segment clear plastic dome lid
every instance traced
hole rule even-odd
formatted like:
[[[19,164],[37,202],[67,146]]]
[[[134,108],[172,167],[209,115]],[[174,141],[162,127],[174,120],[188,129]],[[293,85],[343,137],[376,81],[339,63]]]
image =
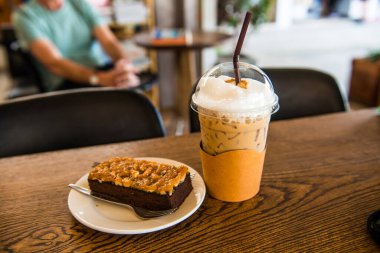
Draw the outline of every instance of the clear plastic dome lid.
[[[269,78],[262,70],[255,66],[244,62],[239,62],[239,68],[241,81],[236,86],[233,64],[232,62],[226,62],[213,67],[202,76],[197,85],[195,92],[192,97],[191,108],[199,113],[205,114],[219,112],[237,114],[249,114],[274,113],[279,109],[278,98],[274,92],[272,84]]]

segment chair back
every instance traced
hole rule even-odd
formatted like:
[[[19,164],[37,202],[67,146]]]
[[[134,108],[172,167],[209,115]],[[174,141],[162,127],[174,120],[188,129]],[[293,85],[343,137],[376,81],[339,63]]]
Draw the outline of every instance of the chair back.
[[[28,52],[22,49],[17,39],[16,33],[12,25],[1,25],[0,30],[1,42],[5,49],[5,55],[10,75],[12,78],[16,86],[21,90],[26,90],[21,92],[15,96],[20,96],[46,92],[46,88],[42,85],[42,81],[38,70],[35,64],[33,56]]]
[[[280,120],[311,116],[343,111],[347,111],[346,101],[343,97],[336,80],[329,74],[319,71],[311,69],[295,68],[261,68],[268,76],[272,82],[276,94],[278,95],[280,107],[279,111],[272,115],[271,120]],[[190,108],[190,132],[196,132],[200,131],[199,121],[197,113]],[[193,91],[195,91],[195,85]]]
[[[263,68],[263,70],[271,80],[274,87],[275,93],[279,96],[280,110],[276,113],[272,115],[271,120],[281,120],[332,113],[337,112],[342,112],[347,110],[346,106],[346,102],[342,95],[337,82],[331,75],[317,70],[300,68]]]
[[[47,93],[11,100],[0,105],[0,157],[79,147],[151,138],[164,136],[165,132],[160,114],[147,97],[133,90],[94,88],[79,89]]]

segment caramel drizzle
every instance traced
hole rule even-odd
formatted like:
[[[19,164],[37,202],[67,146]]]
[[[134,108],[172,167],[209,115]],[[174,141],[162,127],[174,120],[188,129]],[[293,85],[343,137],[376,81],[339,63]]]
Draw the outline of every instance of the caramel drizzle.
[[[95,166],[89,174],[89,180],[96,180],[100,182],[109,182],[119,186],[129,187],[150,192],[154,192],[162,195],[167,194],[171,195],[173,192],[175,187],[185,180],[186,174],[189,173],[187,166],[176,166],[143,160],[137,160],[127,157],[121,157],[123,158],[115,157],[117,158],[112,158]]]
[[[245,89],[247,89],[248,85],[248,82],[245,80],[240,80],[240,82],[236,85],[239,87]],[[235,84],[235,80],[236,79],[232,78],[227,80],[224,82],[231,84]]]

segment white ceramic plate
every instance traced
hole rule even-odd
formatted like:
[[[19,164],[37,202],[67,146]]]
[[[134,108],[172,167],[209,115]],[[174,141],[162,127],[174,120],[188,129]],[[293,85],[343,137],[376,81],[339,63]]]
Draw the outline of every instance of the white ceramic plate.
[[[200,206],[205,198],[206,188],[203,180],[199,174],[192,168],[182,163],[173,160],[162,158],[147,157],[143,158],[136,158],[147,160],[176,165],[184,165],[188,167],[191,174],[196,175],[192,180],[193,190],[185,200],[178,210],[172,214],[148,220],[142,220],[137,218],[132,211],[125,207],[100,201],[84,195],[73,190],[70,191],[68,198],[68,206],[73,216],[81,223],[86,226],[99,231],[115,234],[139,234],[152,232],[164,229],[179,223],[193,214]],[[84,174],[75,184],[88,188],[88,184],[87,180],[88,174]]]

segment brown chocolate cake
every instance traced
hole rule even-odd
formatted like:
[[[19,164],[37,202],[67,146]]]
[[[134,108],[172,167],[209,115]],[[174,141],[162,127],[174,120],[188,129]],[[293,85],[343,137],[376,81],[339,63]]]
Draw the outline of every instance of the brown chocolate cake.
[[[127,157],[121,158],[113,158],[99,164],[94,167],[89,174],[88,179],[89,185],[93,195],[114,201],[119,202],[152,210],[163,210],[175,208],[180,206],[192,190],[191,180],[189,170],[186,166],[176,166],[149,161],[143,160],[138,160]]]

